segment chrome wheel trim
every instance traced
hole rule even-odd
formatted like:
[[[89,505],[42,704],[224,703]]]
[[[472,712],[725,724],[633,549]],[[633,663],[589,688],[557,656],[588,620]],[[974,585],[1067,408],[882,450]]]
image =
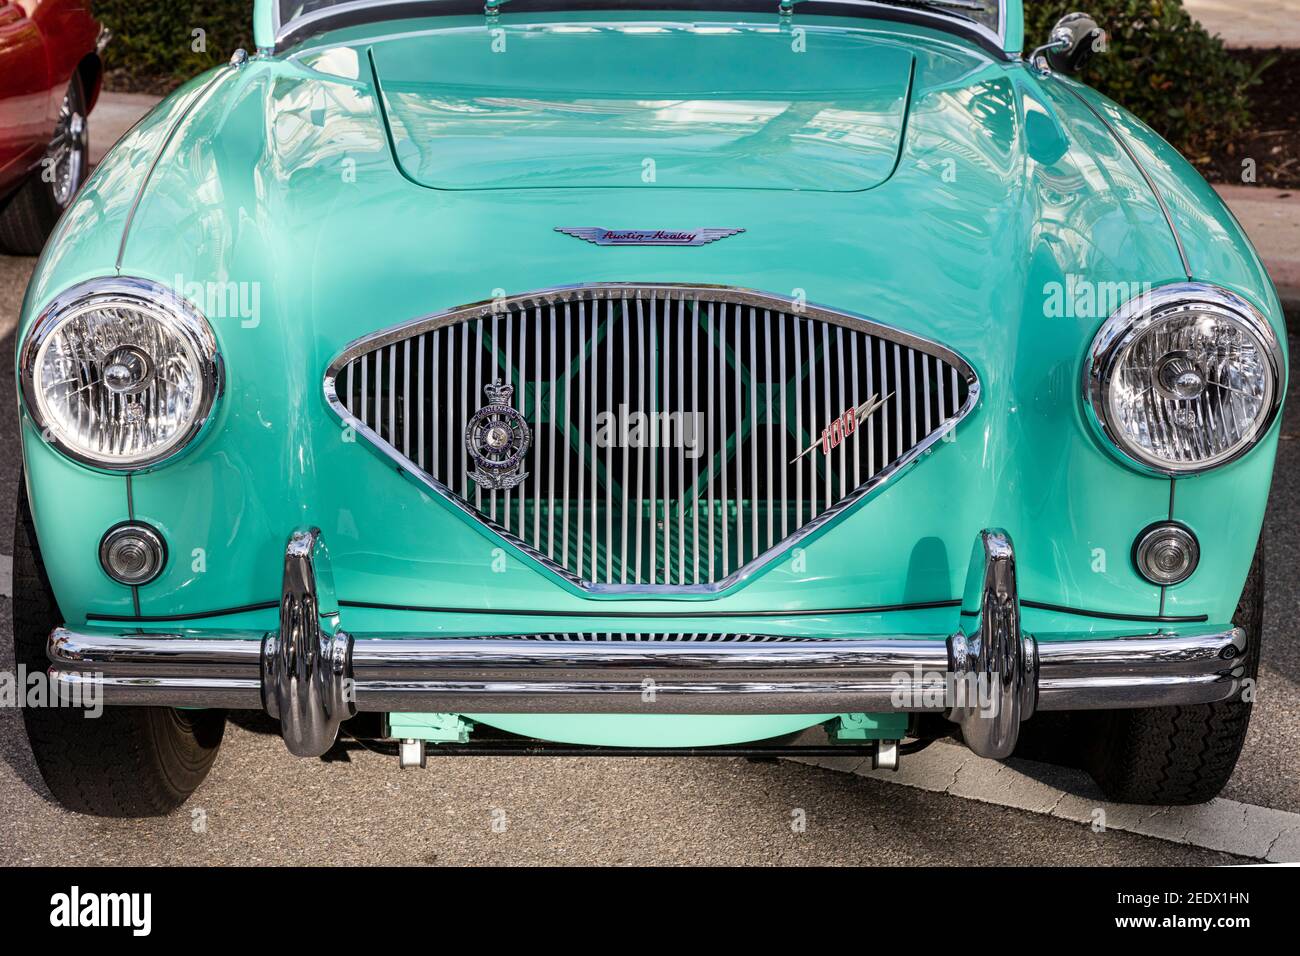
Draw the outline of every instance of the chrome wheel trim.
[[[61,209],[67,208],[84,178],[88,152],[88,127],[80,102],[73,102],[75,87],[71,87],[65,96],[60,111],[54,135],[47,150],[47,160],[53,171],[51,194],[57,206]]]

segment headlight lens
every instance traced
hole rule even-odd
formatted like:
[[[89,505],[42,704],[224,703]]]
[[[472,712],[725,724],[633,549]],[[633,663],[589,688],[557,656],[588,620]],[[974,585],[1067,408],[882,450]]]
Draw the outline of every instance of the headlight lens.
[[[214,337],[205,319],[191,305],[162,285],[138,279],[119,278],[90,281],[61,295],[34,324],[24,345],[22,362],[23,392],[28,410],[45,435],[68,456],[93,466],[119,470],[137,470],[165,459],[191,441],[206,420],[221,384],[221,370]]]
[[[1163,287],[1129,302],[1107,321],[1094,341],[1084,372],[1085,399],[1094,421],[1119,452],[1142,467],[1165,474],[1190,474],[1230,462],[1249,449],[1269,427],[1278,407],[1282,361],[1278,341],[1267,321],[1247,301],[1216,287],[1190,283]]]

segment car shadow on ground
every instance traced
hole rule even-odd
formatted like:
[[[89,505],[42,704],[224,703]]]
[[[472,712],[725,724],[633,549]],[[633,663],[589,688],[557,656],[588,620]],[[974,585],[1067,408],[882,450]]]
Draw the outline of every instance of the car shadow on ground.
[[[1266,587],[1262,652],[1262,665],[1278,672],[1291,684],[1300,684],[1300,589],[1296,585],[1296,555],[1300,553],[1300,517],[1295,513],[1300,505],[1300,385],[1292,368],[1283,410],[1278,448],[1264,529]],[[1289,349],[1293,363],[1300,347],[1300,337],[1289,336]]]
[[[21,460],[16,397],[0,401],[0,453],[0,537],[0,554],[11,555],[16,491],[21,471]],[[0,759],[11,768],[17,777],[47,803],[55,803],[36,767],[27,741],[21,710],[16,707],[0,707]],[[12,634],[12,597],[0,598],[3,605],[3,622],[0,627],[0,671],[15,674]],[[0,367],[11,370],[14,366],[15,332],[11,327],[0,339]]]

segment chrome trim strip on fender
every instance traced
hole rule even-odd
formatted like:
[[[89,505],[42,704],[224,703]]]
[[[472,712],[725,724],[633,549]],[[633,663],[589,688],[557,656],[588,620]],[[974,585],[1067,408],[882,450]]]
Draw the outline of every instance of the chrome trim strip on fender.
[[[222,80],[238,69],[236,65],[223,70],[217,71],[186,105],[171,125],[163,139],[156,154],[151,159],[147,172],[141,181],[125,218],[115,260],[115,270],[120,275],[122,270],[128,238],[138,209],[160,160],[169,147],[177,132],[191,114],[200,104],[206,101]]]
[[[1149,172],[1138,158],[1132,147],[1110,120],[1073,86],[1073,81],[1066,81],[1058,74],[1052,72],[1051,76],[1062,81],[1062,86],[1102,123],[1120,148],[1125,153],[1147,185],[1160,208],[1174,241],[1183,270],[1188,281],[1193,280],[1193,273],[1182,240],[1165,199],[1157,187]]]

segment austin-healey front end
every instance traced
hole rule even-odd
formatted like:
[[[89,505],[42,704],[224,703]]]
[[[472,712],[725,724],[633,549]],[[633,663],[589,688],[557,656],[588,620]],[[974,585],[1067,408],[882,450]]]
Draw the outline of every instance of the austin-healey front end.
[[[1023,59],[1020,0],[905,2],[508,4],[263,2],[256,9],[257,50],[180,88],[116,145],[64,215],[32,279],[20,327],[18,365],[25,475],[14,540],[17,661],[47,674],[63,700],[102,701],[98,719],[69,707],[28,708],[25,721],[41,773],[64,805],[100,814],[162,813],[184,801],[208,772],[229,710],[267,711],[295,756],[318,757],[351,737],[415,766],[443,753],[862,753],[887,768],[930,740],[953,735],[985,758],[1011,756],[1026,722],[1070,712],[1070,740],[1110,798],[1155,804],[1206,801],[1226,783],[1244,739],[1262,629],[1260,533],[1287,374],[1280,305],[1238,224],[1193,169],[1135,117],[1067,76],[1096,34],[1087,17],[1068,17],[1039,52]]]

